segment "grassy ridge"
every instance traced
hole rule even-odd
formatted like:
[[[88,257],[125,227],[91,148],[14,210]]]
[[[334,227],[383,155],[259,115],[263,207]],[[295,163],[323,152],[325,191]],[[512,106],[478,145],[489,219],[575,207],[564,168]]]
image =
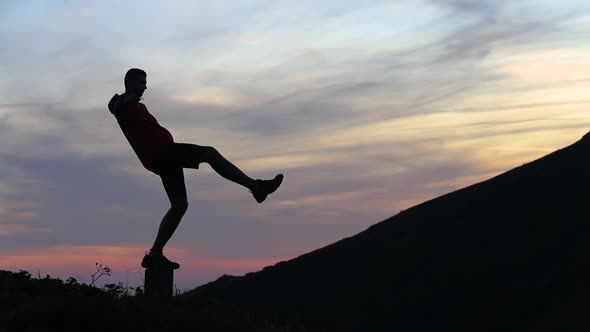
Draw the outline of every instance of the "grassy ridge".
[[[159,299],[147,298],[139,291],[132,295],[129,289],[125,289],[122,285],[108,284],[101,288],[79,283],[73,278],[63,280],[47,276],[43,278],[34,278],[26,271],[13,272],[0,270],[0,331],[159,331],[310,331],[306,329],[289,327],[265,314],[249,312],[242,309],[219,305],[203,299],[176,297],[169,299]]]

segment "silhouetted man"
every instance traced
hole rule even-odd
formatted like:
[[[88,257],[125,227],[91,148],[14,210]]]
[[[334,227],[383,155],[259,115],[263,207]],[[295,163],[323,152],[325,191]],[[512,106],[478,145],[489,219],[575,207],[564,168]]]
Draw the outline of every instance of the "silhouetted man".
[[[145,71],[133,67],[126,74],[124,80],[126,92],[121,95],[115,94],[108,103],[109,110],[116,118],[125,136],[145,168],[161,177],[163,185],[169,199],[171,206],[161,222],[155,241],[151,249],[146,252],[141,264],[143,268],[156,267],[179,268],[179,264],[168,260],[163,254],[163,248],[173,234],[186,211],[188,206],[187,195],[184,178],[183,168],[189,168],[198,169],[200,163],[208,163],[218,174],[227,179],[248,188],[257,202],[261,203],[280,186],[284,175],[278,174],[273,180],[255,180],[249,177],[225,158],[214,147],[180,143],[175,143],[169,131],[160,125],[157,121],[148,111],[145,105],[139,101],[147,87],[147,75]]]

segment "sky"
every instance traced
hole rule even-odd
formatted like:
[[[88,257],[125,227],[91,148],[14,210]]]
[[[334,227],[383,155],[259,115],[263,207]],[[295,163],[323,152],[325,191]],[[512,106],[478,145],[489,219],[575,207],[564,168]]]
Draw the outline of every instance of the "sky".
[[[185,171],[190,207],[164,253],[182,265],[175,275],[176,286],[181,292],[214,280],[223,274],[242,275],[300,255],[355,234],[414,205],[499,174],[575,142],[589,131],[590,45],[590,3],[586,1],[420,0],[383,1],[339,0],[309,1],[264,0],[34,1],[0,0],[0,269],[89,281],[96,262],[111,267],[113,274],[102,281],[139,286],[143,281],[142,256],[152,243],[160,221],[169,204],[159,178],[142,167],[106,106],[112,94],[124,92],[123,77],[128,68],[139,67],[147,72],[148,87],[143,100],[149,110],[174,136],[176,142],[213,146],[252,178],[271,178],[278,173],[286,174],[282,187],[262,204],[257,204],[248,190],[217,175],[208,165]]]

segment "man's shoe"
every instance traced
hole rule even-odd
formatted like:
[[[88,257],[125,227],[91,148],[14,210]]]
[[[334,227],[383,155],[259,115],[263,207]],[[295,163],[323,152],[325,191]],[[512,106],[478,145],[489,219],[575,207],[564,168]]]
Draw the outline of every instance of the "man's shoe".
[[[175,262],[173,262],[168,259],[162,254],[146,253],[140,265],[144,268],[167,269],[179,269],[180,265]]]
[[[250,191],[253,195],[255,199],[258,203],[262,203],[267,197],[270,194],[277,190],[277,189],[281,184],[284,178],[283,174],[278,174],[274,179],[270,180],[263,180],[257,179],[254,187]]]

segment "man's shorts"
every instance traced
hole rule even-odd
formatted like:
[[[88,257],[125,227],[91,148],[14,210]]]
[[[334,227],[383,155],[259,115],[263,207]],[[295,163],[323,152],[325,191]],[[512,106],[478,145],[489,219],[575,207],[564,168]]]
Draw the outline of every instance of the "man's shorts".
[[[188,168],[198,169],[201,162],[203,162],[203,158],[205,147],[193,144],[177,143],[172,143],[166,149],[159,158],[152,163],[153,172],[160,176],[169,199],[180,196],[186,198],[187,196],[184,178],[183,169]]]

